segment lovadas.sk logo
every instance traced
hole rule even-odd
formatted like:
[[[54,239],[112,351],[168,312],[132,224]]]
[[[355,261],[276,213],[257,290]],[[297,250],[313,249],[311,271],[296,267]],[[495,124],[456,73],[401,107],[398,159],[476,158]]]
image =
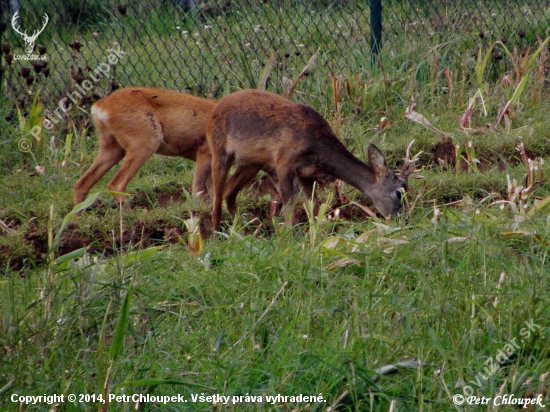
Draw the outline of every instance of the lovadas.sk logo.
[[[49,20],[49,16],[45,13],[43,17],[44,21],[42,28],[39,30],[34,30],[33,35],[28,35],[26,30],[22,32],[22,30],[18,24],[19,14],[18,10],[13,16],[11,21],[13,30],[20,35],[21,35],[26,44],[26,49],[27,55],[14,55],[15,60],[45,60],[47,56],[34,54],[33,53],[37,37],[44,31]]]

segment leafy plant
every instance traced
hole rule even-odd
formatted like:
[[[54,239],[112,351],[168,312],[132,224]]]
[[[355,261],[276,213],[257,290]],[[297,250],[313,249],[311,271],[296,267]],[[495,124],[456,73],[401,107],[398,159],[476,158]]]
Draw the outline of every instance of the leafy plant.
[[[332,192],[320,206],[317,206],[317,202],[315,192],[316,185],[314,183],[312,198],[307,200],[304,204],[304,207],[308,217],[308,226],[310,245],[312,252],[316,246],[316,240],[322,226],[328,222],[328,213],[333,197]]]
[[[133,291],[131,283],[128,288],[124,299],[121,305],[118,318],[116,325],[112,343],[110,347],[108,357],[109,363],[105,375],[105,381],[103,387],[103,392],[105,401],[104,405],[100,408],[100,411],[105,412],[108,410],[111,379],[115,363],[119,358],[122,352],[124,344],[124,338],[128,327],[131,305],[131,299]],[[100,339],[104,339],[102,335]]]
[[[202,237],[200,231],[200,218],[193,217],[184,221],[186,228],[187,226],[188,234],[187,245],[192,256],[200,254],[203,248],[203,244]]]

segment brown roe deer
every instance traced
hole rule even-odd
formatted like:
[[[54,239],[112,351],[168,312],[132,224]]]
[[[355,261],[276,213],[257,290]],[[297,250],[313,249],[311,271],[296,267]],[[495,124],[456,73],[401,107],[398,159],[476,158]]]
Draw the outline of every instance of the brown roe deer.
[[[295,103],[275,94],[256,90],[247,90],[234,93],[223,98],[215,108],[207,127],[207,139],[212,157],[212,173],[214,200],[212,219],[214,231],[220,229],[223,196],[231,215],[236,216],[236,195],[262,168],[267,167],[274,170],[278,177],[279,190],[287,213],[293,197],[293,178],[297,178],[306,199],[311,199],[315,175],[329,174],[358,188],[366,197],[370,198],[380,213],[387,219],[397,214],[402,206],[401,199],[407,184],[389,169],[383,155],[374,144],[368,146],[368,165],[350,153],[335,135],[327,121],[311,107]],[[234,162],[238,165],[233,175],[227,180],[229,169]],[[289,216],[284,213],[288,225]]]
[[[91,110],[94,124],[99,136],[99,151],[91,167],[76,183],[73,205],[83,201],[94,184],[124,157],[123,165],[108,184],[108,189],[117,192],[125,192],[128,183],[147,160],[155,153],[167,156],[180,156],[197,162],[193,184],[193,192],[197,197],[206,193],[211,173],[211,159],[206,137],[206,126],[217,101],[204,99],[180,92],[150,88],[140,88],[134,87],[119,90],[95,103]],[[124,196],[113,194],[117,203],[123,202]]]

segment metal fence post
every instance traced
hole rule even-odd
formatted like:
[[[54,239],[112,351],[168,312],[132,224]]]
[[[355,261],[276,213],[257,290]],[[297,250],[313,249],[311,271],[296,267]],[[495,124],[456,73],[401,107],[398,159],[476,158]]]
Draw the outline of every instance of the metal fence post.
[[[380,51],[382,38],[382,0],[370,0],[370,19],[371,31],[370,35],[371,51],[371,57],[373,64],[377,58]]]

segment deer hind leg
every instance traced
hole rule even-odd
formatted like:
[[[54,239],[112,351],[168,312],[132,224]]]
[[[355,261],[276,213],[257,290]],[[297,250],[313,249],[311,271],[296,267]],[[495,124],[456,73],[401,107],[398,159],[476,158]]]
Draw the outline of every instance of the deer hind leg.
[[[261,169],[263,165],[251,164],[239,165],[233,174],[229,179],[226,184],[225,194],[224,195],[227,207],[231,215],[235,217],[237,211],[236,200],[238,194],[245,185],[252,180]]]
[[[198,198],[202,198],[206,196],[208,192],[208,187],[212,186],[211,176],[212,166],[211,168],[212,158],[206,141],[198,150],[196,156],[196,165],[193,182],[193,194]]]
[[[75,185],[75,190],[73,204],[74,205],[81,203],[86,197],[90,190],[100,178],[104,175],[116,164],[124,157],[125,153],[124,149],[120,146],[113,135],[108,133],[106,130],[101,130],[99,140],[99,151],[92,165],[83,176],[79,179]]]
[[[129,182],[143,165],[143,164],[157,151],[151,148],[146,148],[127,152],[121,167],[110,182],[108,184],[109,191],[125,193],[126,187]],[[113,193],[113,196],[118,205],[125,202],[125,196],[117,193]]]
[[[115,192],[120,192],[125,193],[127,185],[143,165],[153,154],[157,152],[163,140],[162,126],[155,117],[152,111],[145,110],[136,117],[138,120],[128,125],[123,132],[117,134],[117,140],[125,150],[126,154],[121,167],[112,179],[108,184],[108,189]],[[125,199],[124,195],[113,193],[115,200],[118,204],[122,203]]]

